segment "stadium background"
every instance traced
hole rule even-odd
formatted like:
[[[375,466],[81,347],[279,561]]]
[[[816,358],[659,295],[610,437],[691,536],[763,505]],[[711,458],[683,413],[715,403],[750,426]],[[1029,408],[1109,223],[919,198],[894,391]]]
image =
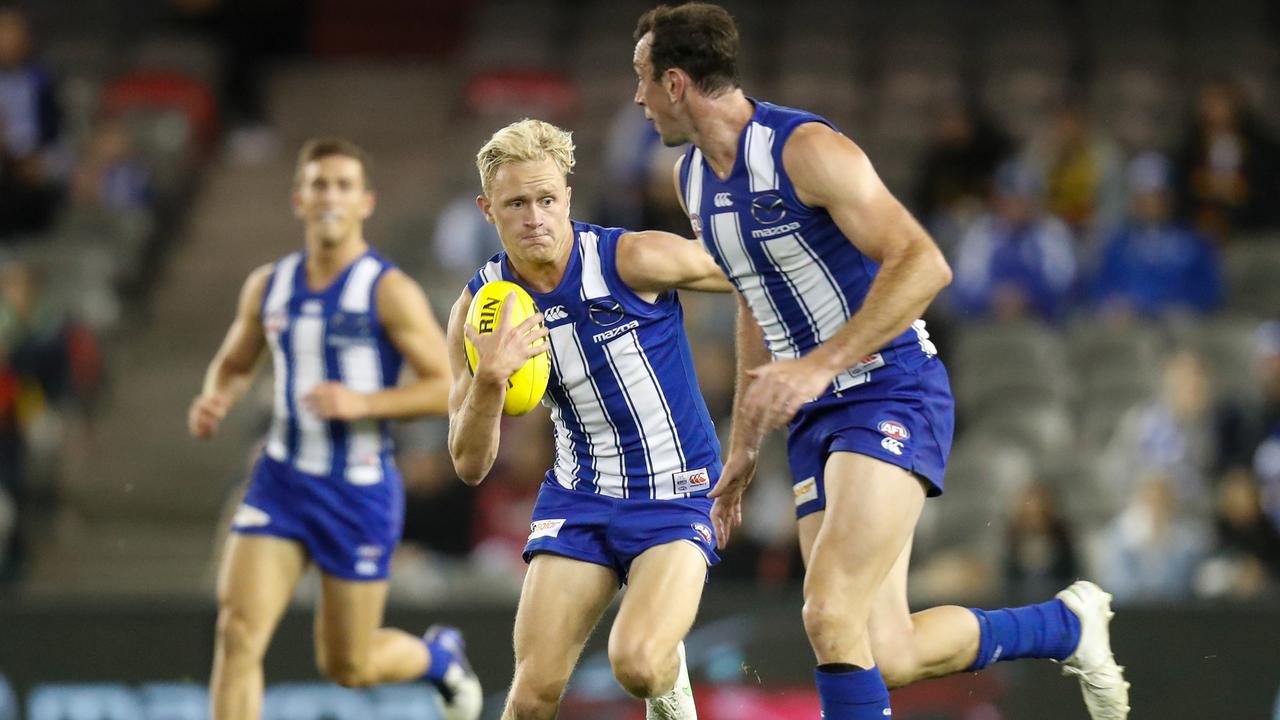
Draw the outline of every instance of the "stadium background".
[[[1001,0],[987,2],[794,0],[785,4],[726,2],[743,29],[743,83],[750,94],[823,112],[866,148],[888,185],[932,230],[957,270],[957,284],[927,318],[958,393],[959,427],[945,498],[931,503],[917,537],[912,601],[1003,605],[1048,595],[1079,574],[1101,580],[1117,593],[1116,651],[1133,678],[1133,718],[1280,717],[1280,325],[1280,243],[1280,100],[1277,10],[1264,0],[1206,2]],[[267,394],[252,395],[208,445],[187,439],[183,418],[249,269],[297,247],[301,234],[286,205],[295,150],[307,136],[345,134],[372,151],[379,206],[366,235],[424,284],[441,319],[470,273],[497,245],[471,203],[478,187],[471,156],[494,128],[531,114],[575,131],[575,214],[601,223],[687,230],[669,187],[670,162],[632,106],[631,29],[648,2],[407,0],[28,0],[0,13],[0,515],[0,718],[201,718],[213,629],[212,574],[219,539],[270,409]],[[477,491],[452,477],[438,420],[399,428],[400,459],[410,494],[405,543],[394,564],[391,619],[410,627],[455,620],[468,631],[495,711],[510,673],[509,629],[522,570],[518,557],[540,468],[550,461],[545,416],[510,421],[499,466]],[[704,719],[815,717],[809,657],[799,620],[799,567],[783,459],[775,442],[749,499],[746,530],[714,575],[689,651]],[[937,681],[894,694],[898,718],[1083,718],[1076,687],[1044,662]],[[419,688],[361,693],[315,684],[309,633],[312,577],[268,656],[271,718],[431,717]],[[701,379],[715,416],[726,419],[731,400],[730,303],[685,296]],[[563,717],[638,718],[639,704],[619,696],[596,641],[575,680]],[[1138,196],[1165,198],[1188,231],[1123,229]],[[1148,238],[1146,257],[1123,238]]]

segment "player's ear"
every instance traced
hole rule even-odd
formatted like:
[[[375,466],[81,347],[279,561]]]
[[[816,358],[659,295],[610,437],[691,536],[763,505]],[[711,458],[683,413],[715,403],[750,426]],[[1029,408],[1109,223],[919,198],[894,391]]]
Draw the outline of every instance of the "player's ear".
[[[377,203],[377,199],[376,194],[372,191],[366,191],[364,194],[364,201],[361,208],[361,215],[362,219],[367,219],[372,215]]]
[[[571,208],[572,198],[572,187],[566,185],[566,208],[569,209]]]
[[[676,68],[669,68],[663,73],[664,88],[669,96],[669,100],[674,103],[682,99],[687,89],[689,80],[688,76]]]
[[[290,199],[291,208],[296,218],[300,219],[304,218],[301,195],[299,191],[295,189],[291,194]]]
[[[491,213],[492,206],[491,202],[486,195],[481,194],[476,197],[476,203],[488,223],[496,225],[495,219]]]

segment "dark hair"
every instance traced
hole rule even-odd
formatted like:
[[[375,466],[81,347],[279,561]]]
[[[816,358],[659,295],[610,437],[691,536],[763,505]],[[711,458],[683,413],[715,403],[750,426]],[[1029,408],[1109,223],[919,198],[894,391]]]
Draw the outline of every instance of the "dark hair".
[[[654,80],[669,68],[678,68],[688,73],[697,88],[705,94],[713,94],[739,86],[737,59],[739,47],[739,34],[733,18],[724,8],[713,4],[696,2],[674,7],[661,5],[645,13],[637,24],[634,39],[638,41],[650,32],[653,36],[650,55]]]
[[[364,149],[349,140],[333,137],[313,138],[305,142],[299,153],[295,173],[295,187],[300,186],[306,165],[310,163],[327,157],[336,156],[348,157],[360,162],[365,188],[371,190],[373,186],[371,173],[372,169],[372,162],[370,157]]]

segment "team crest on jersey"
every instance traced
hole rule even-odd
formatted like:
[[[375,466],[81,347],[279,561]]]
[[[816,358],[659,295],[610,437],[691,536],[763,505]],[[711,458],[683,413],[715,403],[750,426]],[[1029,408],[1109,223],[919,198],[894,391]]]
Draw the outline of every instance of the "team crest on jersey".
[[[910,438],[910,434],[906,427],[900,423],[892,420],[884,420],[879,423],[878,428],[880,432],[890,438],[901,441],[906,440]]]
[[[702,222],[698,213],[691,213],[689,216],[690,223],[696,237],[700,239],[702,238]]]
[[[777,223],[787,216],[784,201],[780,194],[775,192],[766,192],[753,197],[751,204],[751,215],[758,222],[765,225]]]
[[[592,322],[602,327],[610,327],[621,321],[624,316],[624,311],[620,303],[610,297],[591,300],[588,304],[588,315]]]
[[[288,326],[288,314],[280,309],[267,314],[263,321],[264,330],[268,333],[275,334],[282,333]]]
[[[701,523],[694,523],[690,525],[704,542],[709,544],[713,542],[714,536],[710,527]]]

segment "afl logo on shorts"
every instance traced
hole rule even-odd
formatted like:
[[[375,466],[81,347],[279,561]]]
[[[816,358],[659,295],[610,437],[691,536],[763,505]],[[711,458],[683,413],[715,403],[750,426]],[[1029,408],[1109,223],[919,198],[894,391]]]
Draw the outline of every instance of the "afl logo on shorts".
[[[709,544],[713,542],[713,534],[711,529],[707,525],[700,523],[694,523],[690,525],[692,528],[704,542]]]
[[[909,439],[910,435],[909,431],[900,423],[890,420],[884,420],[879,423],[878,428],[881,433],[890,438],[901,441]]]

